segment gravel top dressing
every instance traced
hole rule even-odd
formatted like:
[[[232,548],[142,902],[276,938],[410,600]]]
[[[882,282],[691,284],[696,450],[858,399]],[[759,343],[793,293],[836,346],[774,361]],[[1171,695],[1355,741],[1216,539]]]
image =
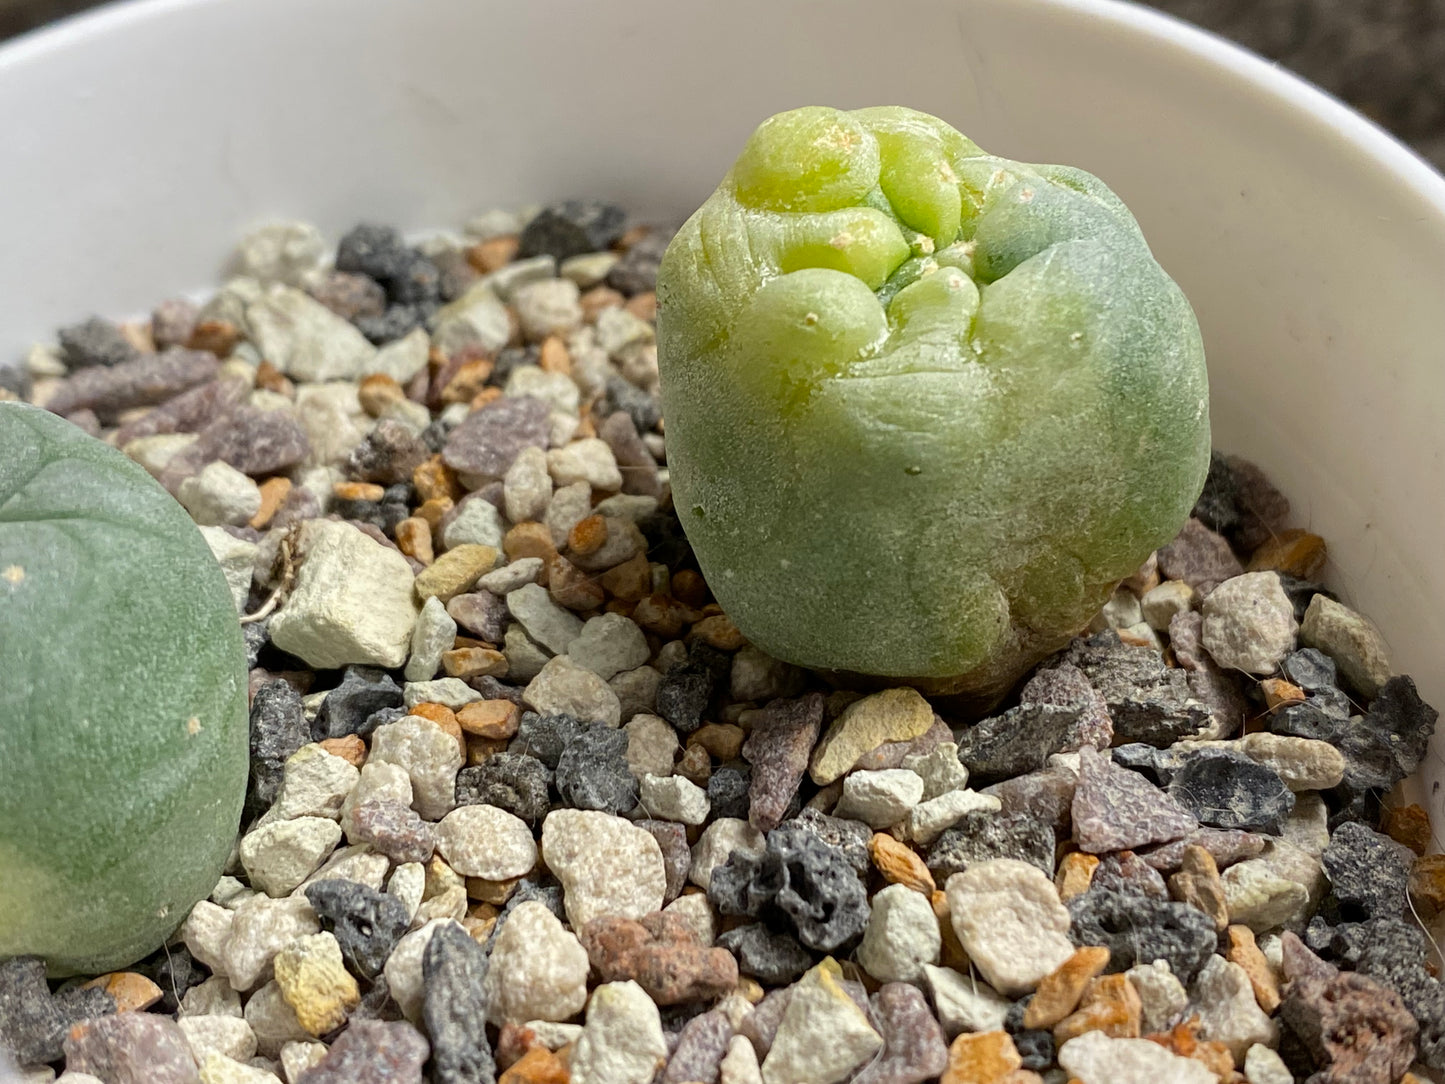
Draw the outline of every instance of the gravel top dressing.
[[[674,511],[659,387],[655,282],[669,232],[629,226],[620,207],[569,201],[521,213],[497,211],[415,246],[384,225],[358,225],[334,249],[306,223],[270,224],[242,241],[229,282],[202,304],[170,299],[137,323],[81,322],[1,376],[5,395],[45,407],[140,463],[198,523],[231,591],[249,668],[249,773],[239,834],[223,875],[159,951],[105,974],[70,974],[30,954],[0,960],[0,1047],[20,1068],[0,1079],[75,1084],[891,1084],[1398,1084],[1445,1065],[1445,990],[1425,923],[1445,906],[1445,869],[1424,810],[1391,794],[1420,764],[1438,715],[1392,667],[1379,631],[1319,584],[1326,542],[1291,524],[1288,503],[1256,465],[1216,453],[1188,523],[1116,589],[1087,631],[1048,656],[983,713],[905,681],[839,686],[751,645],[713,596]],[[59,915],[79,912],[59,891],[47,902]],[[164,859],[145,874],[165,886]]]

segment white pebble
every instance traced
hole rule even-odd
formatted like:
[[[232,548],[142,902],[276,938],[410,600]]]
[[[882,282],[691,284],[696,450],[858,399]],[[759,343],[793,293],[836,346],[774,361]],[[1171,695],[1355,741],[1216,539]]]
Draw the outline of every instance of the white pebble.
[[[875,829],[882,829],[898,823],[921,801],[924,791],[924,781],[919,775],[908,769],[856,770],[844,778],[842,796],[834,812],[835,816],[862,821]]]
[[[1277,1052],[1269,1047],[1257,1044],[1247,1050],[1243,1064],[1243,1070],[1248,1084],[1295,1084],[1295,1078]]]
[[[620,702],[610,686],[593,672],[578,665],[566,656],[557,656],[548,661],[526,687],[523,702],[533,710],[543,714],[569,714],[584,722],[598,722],[616,728],[622,719]]]
[[[180,1000],[179,1017],[192,1016],[227,1016],[239,1018],[243,1015],[239,995],[222,975],[214,975],[187,990]]]
[[[996,992],[985,982],[973,976],[966,976],[950,968],[924,964],[922,968],[924,981],[930,993],[946,1036],[950,1039],[963,1032],[985,1032],[1001,1029],[1013,1003]]]
[[[621,488],[622,477],[611,448],[602,439],[589,437],[576,440],[562,448],[555,448],[547,453],[548,470],[558,486],[565,486],[585,481],[592,489],[611,492]]]
[[[379,348],[373,358],[362,365],[359,375],[386,374],[405,387],[427,364],[431,345],[429,336],[425,328],[417,327],[401,338]]]
[[[524,1026],[535,1033],[539,1041],[550,1050],[556,1051],[569,1044],[575,1044],[584,1030],[582,1025],[570,1023],[539,1020],[525,1022]]]
[[[219,526],[200,526],[200,530],[225,577],[238,613],[244,613],[260,548],[254,543],[236,537]]]
[[[1119,1039],[1107,1037],[1102,1031],[1090,1031],[1063,1044],[1058,1053],[1059,1065],[1083,1084],[1218,1084],[1218,1076],[1202,1062],[1174,1054],[1163,1046],[1146,1039]]]
[[[238,526],[246,524],[260,510],[261,498],[259,486],[249,477],[223,461],[216,460],[205,467],[197,474],[184,480],[177,489],[177,498],[199,526],[216,526],[225,524]]]
[[[598,346],[615,360],[620,356],[625,349],[633,344],[651,342],[655,336],[655,330],[652,325],[621,307],[604,309],[597,319],[595,330]]]
[[[857,951],[857,960],[868,973],[881,982],[915,982],[921,979],[924,965],[938,963],[942,944],[938,921],[927,898],[921,893],[901,884],[893,884],[879,891],[871,900],[870,915],[863,939]]]
[[[554,492],[549,502],[543,521],[550,531],[554,544],[560,548],[566,545],[570,531],[581,520],[592,513],[591,486],[584,480],[560,487]]]
[[[629,735],[626,759],[633,775],[640,780],[647,775],[666,776],[673,772],[675,759],[680,746],[676,730],[664,720],[655,715],[646,712],[634,714],[624,728]]]
[[[279,1078],[271,1072],[227,1057],[217,1052],[210,1052],[200,1063],[198,1077],[200,1084],[280,1084]]]
[[[1296,645],[1297,624],[1292,603],[1274,572],[1251,572],[1229,579],[1220,584],[1204,599],[1203,608],[1202,644],[1219,666],[1260,675],[1272,673]]]
[[[1368,699],[1373,698],[1393,673],[1383,636],[1369,619],[1322,594],[1317,594],[1311,600],[1300,629],[1300,644],[1316,648],[1334,660],[1345,685],[1354,687]]]
[[[266,224],[249,232],[236,247],[234,258],[235,273],[253,278],[262,284],[281,283],[297,287],[305,286],[321,265],[327,245],[319,230],[312,224],[300,221],[283,221]]]
[[[511,592],[536,581],[544,566],[543,559],[535,557],[524,557],[513,561],[482,576],[478,582],[478,587],[497,595],[504,596]]]
[[[545,863],[562,884],[567,915],[572,927],[579,928],[595,917],[611,914],[636,919],[662,908],[667,879],[660,846],[651,834],[620,818],[599,811],[563,810],[550,811],[543,823],[542,852]]]
[[[431,680],[440,668],[442,654],[454,645],[458,627],[438,596],[430,596],[423,604],[412,633],[409,657],[403,674],[407,682],[421,682]]]
[[[705,823],[710,809],[710,804],[706,791],[681,775],[645,775],[640,782],[640,800],[642,808],[652,817],[696,826]]]
[[[236,1015],[182,1015],[177,1021],[197,1062],[202,1062],[209,1053],[216,1052],[242,1062],[256,1054],[257,1039],[250,1025],[241,1017],[238,1002]]]
[[[705,893],[687,893],[680,896],[663,909],[664,913],[678,916],[686,921],[695,941],[703,946],[711,946],[715,943],[717,935],[717,917]]]
[[[329,1049],[324,1043],[311,1041],[292,1041],[282,1045],[279,1054],[279,1059],[288,1084],[299,1084],[300,1077],[308,1069],[314,1066],[325,1057]]]
[[[644,633],[634,621],[622,614],[606,613],[589,619],[566,649],[566,654],[576,663],[594,672],[606,682],[618,673],[636,668],[645,664],[651,655]]]
[[[923,780],[924,786],[922,801],[928,801],[966,787],[969,775],[967,767],[959,762],[957,744],[946,740],[925,753],[904,757],[901,767],[915,773]]]
[[[580,326],[583,318],[578,284],[567,278],[545,279],[522,286],[514,292],[512,300],[523,334],[529,340],[538,342],[553,334],[564,335]]]
[[[793,993],[761,1070],[765,1084],[838,1084],[883,1047],[883,1039],[869,1023],[867,1017],[841,985],[841,968],[830,958],[810,970],[793,986]]]
[[[235,913],[230,935],[225,946],[222,968],[236,991],[250,990],[269,975],[276,952],[295,939],[320,932],[319,921],[305,897],[285,897],[280,899],[258,896],[242,905]]]
[[[1016,998],[1033,991],[1044,977],[1061,965],[1075,950],[1068,936],[1071,920],[1050,878],[1034,865],[1014,859],[995,859],[975,864],[949,878],[945,888],[953,927],[968,956],[999,993]]]
[[[218,974],[228,974],[225,962],[225,952],[231,933],[236,912],[206,900],[196,903],[181,928],[180,932],[184,943],[193,957]]]
[[[970,789],[948,791],[938,797],[915,806],[908,814],[907,830],[910,839],[921,844],[928,844],[968,813],[977,811],[996,812],[1001,809],[1001,800],[994,796],[981,794]]]
[[[452,920],[438,919],[427,923],[418,929],[408,933],[399,940],[384,965],[383,974],[391,995],[407,1019],[414,1023],[420,1023],[424,991],[423,986],[422,961],[427,946],[438,928]]]
[[[1141,608],[1144,620],[1157,632],[1166,632],[1174,615],[1190,611],[1194,603],[1196,592],[1187,582],[1180,580],[1166,580],[1148,592],[1141,599]]]
[[[1194,1010],[1199,1016],[1201,1039],[1225,1043],[1237,1064],[1249,1048],[1256,1044],[1274,1045],[1278,1039],[1278,1026],[1258,1005],[1248,973],[1239,965],[1214,955],[1209,957],[1195,981],[1191,998]]]
[[[523,876],[536,865],[537,849],[530,829],[524,821],[509,812],[489,805],[467,805],[455,809],[444,817],[436,828],[437,847],[454,870],[465,876],[500,881]]]
[[[283,779],[271,811],[277,819],[291,819],[301,817],[315,817],[338,818],[346,798],[359,781],[360,773],[356,767],[342,758],[329,753],[316,744],[307,744],[286,760],[283,770]]]
[[[493,943],[490,966],[484,984],[490,1021],[499,1026],[506,1021],[519,1022],[532,1019],[563,1022],[581,1011],[587,1000],[588,955],[576,936],[564,927],[547,906],[534,900],[518,904],[504,921]]]
[[[500,551],[505,531],[500,512],[491,502],[480,497],[473,497],[460,505],[454,518],[441,531],[443,548],[448,550],[470,544],[487,546]]]
[[[284,998],[278,983],[273,980],[263,986],[247,1001],[244,1012],[246,1021],[255,1033],[258,1052],[268,1058],[277,1056],[282,1046],[288,1042],[309,1040],[313,1038],[301,1025],[294,1011]]]
[[[317,882],[330,879],[352,880],[375,890],[380,889],[390,863],[386,856],[373,852],[368,845],[352,845],[338,850],[313,874],[290,895],[294,897],[303,895],[306,888]]]
[[[455,711],[483,697],[459,678],[443,677],[425,681],[406,683],[403,690],[403,703],[408,710],[424,703],[439,703]]]
[[[284,896],[293,890],[318,868],[340,840],[342,831],[336,822],[324,817],[307,816],[267,824],[248,833],[240,842],[240,858],[252,885],[274,897]]]
[[[569,611],[557,605],[545,589],[532,582],[508,593],[505,598],[509,611],[532,640],[556,654],[564,654],[582,631],[584,622]]]
[[[416,716],[407,716],[396,722],[379,726],[373,734],[369,759],[395,764],[407,771],[413,791],[412,807],[427,820],[438,820],[454,808],[456,776],[462,765],[463,758],[456,739],[431,720]]]
[[[352,324],[300,290],[282,283],[267,288],[260,298],[246,307],[244,321],[252,341],[263,357],[287,375],[307,383],[355,379],[375,357],[377,350]]]
[[[1188,995],[1183,985],[1173,974],[1168,963],[1161,959],[1148,964],[1140,964],[1126,971],[1128,979],[1139,995],[1141,1002],[1142,1031],[1146,1034],[1161,1033],[1169,1030],[1180,1019],[1188,1004]]]
[[[356,785],[343,803],[340,816],[340,825],[350,842],[355,827],[352,819],[355,809],[367,800],[397,801],[410,807],[412,800],[412,789],[409,775],[403,766],[371,758],[361,767]]]
[[[692,849],[689,879],[706,890],[709,886],[712,874],[717,868],[725,864],[734,851],[760,856],[766,849],[765,836],[746,821],[740,819],[719,817],[705,829]]]
[[[386,885],[386,892],[401,901],[406,908],[410,920],[415,919],[424,895],[426,878],[424,865],[414,862],[398,865],[391,875]]]
[[[668,1056],[668,1047],[657,1006],[636,982],[628,981],[601,984],[594,992],[588,1004],[584,1029],[573,1050],[570,1063],[572,1084],[649,1084]]]

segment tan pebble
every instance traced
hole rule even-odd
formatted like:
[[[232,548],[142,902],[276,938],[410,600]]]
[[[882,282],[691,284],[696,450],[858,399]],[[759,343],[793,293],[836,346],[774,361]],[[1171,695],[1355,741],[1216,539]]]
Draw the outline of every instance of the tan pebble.
[[[487,387],[487,382],[494,369],[494,362],[490,359],[481,358],[464,362],[447,380],[440,393],[440,400],[443,404],[462,403],[470,402]]]
[[[467,753],[466,740],[454,713],[444,705],[426,701],[410,709],[410,714],[425,717],[436,723],[439,727],[456,739],[463,758]]]
[[[142,1011],[160,1001],[163,995],[161,988],[149,978],[134,972],[114,972],[99,977],[83,984],[85,988],[101,988],[115,1000],[117,1012],[121,1013]]]
[[[1428,814],[1424,808],[1417,804],[1395,808],[1387,811],[1385,831],[1392,839],[1407,846],[1418,855],[1423,855],[1429,850],[1432,838],[1431,828]]]
[[[512,235],[507,235],[492,238],[478,243],[466,250],[467,261],[480,273],[487,274],[498,270],[510,263],[516,256],[520,246],[519,237]]]
[[[548,589],[553,601],[566,608],[581,612],[600,608],[606,600],[605,592],[596,578],[578,568],[559,555],[551,558],[547,563]]]
[[[967,953],[959,939],[952,920],[946,892],[937,888],[930,896],[930,903],[939,925],[942,943],[940,961],[942,966],[949,967],[961,973],[968,973],[972,965]]]
[[[474,877],[469,877],[466,881],[467,894],[471,898],[494,908],[503,906],[510,899],[521,880],[521,877],[498,881]]]
[[[350,481],[340,481],[333,484],[332,491],[334,497],[341,500],[352,501],[366,501],[379,502],[384,498],[385,488],[379,484]]]
[[[1212,918],[1217,930],[1223,931],[1230,923],[1224,887],[1214,858],[1207,850],[1196,845],[1190,845],[1185,848],[1179,871],[1169,877],[1168,883],[1171,895],[1176,900],[1190,905]]]
[[[650,291],[634,296],[625,303],[624,308],[633,315],[645,321],[652,323],[656,321],[657,311],[657,298],[655,292]]]
[[[463,679],[467,679],[486,676],[504,677],[508,669],[508,661],[503,653],[493,648],[483,647],[468,647],[442,652],[442,666],[448,676]]]
[[[596,552],[607,542],[608,530],[605,518],[594,514],[585,517],[574,524],[568,534],[567,545],[569,552],[581,556],[589,555]]]
[[[600,582],[605,591],[616,599],[632,602],[640,600],[649,594],[651,573],[650,566],[645,554],[638,554],[628,560],[601,574]]]
[[[440,455],[435,455],[413,469],[412,482],[419,498],[423,501],[446,498],[454,501],[462,495],[463,490],[454,471],[444,463]]]
[[[755,1005],[762,1000],[766,992],[758,981],[749,976],[741,975],[739,979],[735,991],[751,1004]]]
[[[1138,992],[1125,974],[1112,974],[1093,979],[1085,990],[1078,1010],[1057,1024],[1053,1030],[1056,1045],[1060,1045],[1089,1031],[1097,1030],[1112,1038],[1136,1038],[1140,1036],[1142,1005]]]
[[[624,306],[626,297],[618,291],[604,285],[595,287],[583,293],[579,299],[585,324],[595,324],[599,315],[607,309]]]
[[[526,557],[542,558],[544,565],[558,554],[549,528],[544,524],[534,521],[527,521],[514,525],[504,537],[503,551],[510,562]]]
[[[639,601],[633,611],[632,618],[642,628],[666,639],[673,639],[680,635],[686,623],[687,609],[670,596],[655,592]]]
[[[570,354],[564,341],[558,335],[549,335],[542,343],[539,352],[538,364],[543,371],[560,373],[570,375],[572,370]]]
[[[395,529],[395,538],[398,548],[406,555],[412,557],[423,565],[430,565],[435,559],[432,530],[429,524],[419,516],[414,516],[401,521]]]
[[[255,378],[255,387],[281,395],[287,398],[295,398],[295,384],[270,362],[263,359],[257,367]]]
[[[932,898],[936,889],[935,882],[922,857],[905,844],[885,833],[875,833],[871,838],[868,845],[870,859],[885,879],[891,883],[904,885]]]
[[[1099,864],[1099,857],[1081,852],[1072,852],[1063,859],[1056,874],[1055,883],[1061,900],[1065,902],[1082,894],[1089,889],[1094,873]]]
[[[237,326],[227,321],[219,320],[203,320],[196,324],[186,345],[188,349],[209,351],[221,359],[228,358],[242,338],[242,333]]]
[[[517,1062],[500,1075],[498,1084],[568,1084],[570,1077],[570,1069],[564,1060],[544,1046],[538,1045],[528,1050]]]
[[[418,597],[424,601],[430,597],[436,596],[444,603],[457,595],[469,590],[483,574],[492,570],[496,563],[496,552],[492,547],[476,544],[464,544],[445,552],[415,578],[415,589]]]
[[[454,502],[450,497],[427,499],[415,511],[415,516],[424,520],[432,530],[434,534],[439,531],[442,520],[454,507]]]
[[[287,477],[274,477],[260,483],[261,504],[257,512],[247,524],[254,529],[265,529],[289,497],[294,483]]]
[[[1279,982],[1262,951],[1258,948],[1253,931],[1248,926],[1237,924],[1228,927],[1229,947],[1226,958],[1241,967],[1249,977],[1257,1003],[1265,1013],[1272,1015],[1282,1002]]]
[[[498,699],[477,701],[466,705],[455,714],[463,731],[470,735],[492,740],[503,740],[511,738],[517,731],[520,719],[520,708],[509,700]]]
[[[703,606],[708,601],[709,593],[706,583],[700,574],[690,569],[682,569],[672,576],[671,589],[673,596],[682,603],[695,608]]]
[[[1261,683],[1261,690],[1265,698],[1267,708],[1272,711],[1282,707],[1303,702],[1305,698],[1304,691],[1286,680],[1278,678],[1266,678]]]
[[[735,651],[746,645],[746,640],[731,619],[724,614],[717,614],[706,617],[692,626],[686,638],[688,642],[699,640],[722,651]]]
[[[473,737],[467,737],[467,766],[476,766],[484,763],[497,753],[506,751],[509,739],[492,739]]]
[[[481,389],[468,403],[469,409],[475,411],[501,398],[503,394],[502,389],[494,386],[489,386]]]
[[[1102,973],[1110,958],[1109,948],[1089,946],[1078,949],[1058,968],[1043,979],[1025,1011],[1024,1026],[1029,1029],[1051,1029],[1075,1011],[1088,984]]]
[[[325,739],[318,743],[323,750],[346,761],[359,768],[364,765],[367,755],[366,743],[358,736],[353,734],[342,737]]]
[[[1324,538],[1301,529],[1296,528],[1283,531],[1267,541],[1256,550],[1248,564],[1248,571],[1263,571],[1272,570],[1307,580],[1316,579],[1327,559],[1327,547]]]
[[[1008,1074],[1021,1068],[1022,1060],[1009,1033],[1000,1031],[960,1034],[949,1047],[947,1068],[940,1079],[940,1084],[998,1084]]]
[[[1410,900],[1424,917],[1432,917],[1445,909],[1445,855],[1434,854],[1419,857],[1415,860],[1409,877],[1408,888]]]
[[[688,745],[696,744],[701,746],[712,756],[723,762],[735,760],[739,757],[746,734],[740,726],[729,724],[707,723],[694,732],[688,739]]]
[[[385,373],[375,373],[365,377],[359,385],[358,396],[362,408],[372,417],[377,417],[389,406],[406,398],[404,389],[393,377]]]
[[[345,1022],[348,1012],[359,1003],[360,993],[356,980],[346,971],[338,942],[330,932],[300,937],[283,948],[274,959],[275,977],[283,998],[296,1014],[297,1020],[308,1033],[319,1036],[338,1028]]]
[[[122,337],[137,349],[145,353],[156,353],[156,345],[152,332],[150,320],[142,322],[127,322],[120,325],[119,330]]]

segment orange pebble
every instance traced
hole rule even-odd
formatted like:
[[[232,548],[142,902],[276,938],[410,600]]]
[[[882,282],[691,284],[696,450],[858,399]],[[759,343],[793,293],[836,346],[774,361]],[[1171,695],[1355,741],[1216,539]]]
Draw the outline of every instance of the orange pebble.
[[[399,522],[395,529],[395,540],[402,553],[414,558],[424,565],[431,565],[434,560],[432,529],[425,519],[415,516]]]
[[[119,1013],[142,1011],[160,1001],[163,995],[161,988],[149,978],[134,972],[113,972],[98,977],[83,984],[84,988],[101,988],[114,999]]]
[[[490,647],[468,646],[442,652],[442,667],[449,677],[465,679],[485,676],[502,677],[508,672],[508,661],[503,653]]]
[[[261,504],[259,509],[249,522],[249,526],[255,529],[264,529],[271,521],[290,495],[293,483],[287,477],[273,477],[260,484]]]
[[[378,502],[382,500],[385,494],[385,488],[379,484],[350,481],[341,481],[333,484],[332,489],[333,496],[338,499],[348,501],[367,501]]]
[[[594,514],[585,517],[577,522],[569,531],[567,544],[569,552],[581,556],[590,555],[600,549],[607,542],[608,530],[605,518]]]
[[[904,885],[931,897],[936,889],[936,884],[923,859],[910,847],[885,833],[875,833],[871,838],[868,845],[870,859],[885,879],[891,883]]]
[[[501,1075],[498,1084],[568,1084],[570,1077],[570,1069],[557,1055],[543,1046],[534,1046],[519,1060]]]
[[[361,381],[358,391],[358,397],[362,407],[371,417],[377,417],[390,405],[406,398],[405,391],[395,379],[388,374],[382,373],[374,373],[366,377]]]
[[[539,351],[538,364],[542,370],[570,375],[572,370],[570,353],[564,341],[558,335],[549,335],[542,343]]]
[[[277,369],[272,363],[263,359],[258,365],[255,377],[255,387],[291,398],[295,397],[295,388],[294,383]]]
[[[949,1047],[947,1068],[940,1079],[940,1084],[994,1084],[1006,1075],[1022,1067],[1022,1060],[1009,1033],[999,1030],[989,1032],[960,1034]]]
[[[597,286],[582,294],[580,300],[584,322],[588,324],[594,324],[601,312],[609,308],[620,307],[626,303],[626,297],[618,291],[606,286]]]
[[[520,246],[519,238],[512,235],[490,238],[475,245],[466,251],[466,259],[477,271],[486,274],[499,270],[515,258]]]
[[[367,757],[367,749],[365,743],[359,736],[353,734],[342,737],[325,739],[318,743],[323,750],[348,762],[359,768],[364,765]]]
[[[491,359],[481,358],[465,362],[454,371],[441,390],[440,399],[443,404],[469,402],[486,388],[486,383],[494,370],[494,363]]]
[[[630,313],[647,322],[655,322],[657,313],[657,298],[655,292],[649,291],[634,296],[625,303],[624,308]]]
[[[454,506],[453,500],[448,497],[427,499],[415,510],[415,515],[425,521],[431,528],[434,533],[439,530],[443,518]]]
[[[448,499],[454,501],[463,494],[463,490],[453,470],[445,464],[439,453],[419,465],[413,472],[412,483],[421,501],[437,499]]]
[[[510,700],[480,700],[469,704],[456,713],[458,722],[466,733],[487,739],[497,740],[511,738],[517,731],[520,719],[520,708]]]

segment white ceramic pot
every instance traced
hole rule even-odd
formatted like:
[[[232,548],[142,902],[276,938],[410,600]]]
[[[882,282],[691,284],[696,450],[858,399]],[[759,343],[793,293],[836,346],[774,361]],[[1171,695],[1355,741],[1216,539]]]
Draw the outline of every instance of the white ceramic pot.
[[[487,207],[580,194],[619,200],[641,216],[678,219],[705,197],[759,118],[798,104],[907,104],[942,116],[992,151],[1025,160],[1070,162],[1096,172],[1129,203],[1163,264],[1192,299],[1207,340],[1216,446],[1256,459],[1293,500],[1297,519],[1330,541],[1329,582],[1384,629],[1398,670],[1414,674],[1426,698],[1445,708],[1445,179],[1365,119],[1265,61],[1162,15],[1106,0],[732,0],[722,4],[679,0],[144,0],[112,7],[0,48],[0,356],[15,358],[30,341],[93,311],[119,316],[217,280],[222,256],[246,226],[280,215],[312,219],[334,236],[361,218],[414,227],[454,224]],[[1445,741],[1438,739],[1426,771],[1430,783],[1445,775]],[[1431,809],[1445,817],[1445,791]]]

